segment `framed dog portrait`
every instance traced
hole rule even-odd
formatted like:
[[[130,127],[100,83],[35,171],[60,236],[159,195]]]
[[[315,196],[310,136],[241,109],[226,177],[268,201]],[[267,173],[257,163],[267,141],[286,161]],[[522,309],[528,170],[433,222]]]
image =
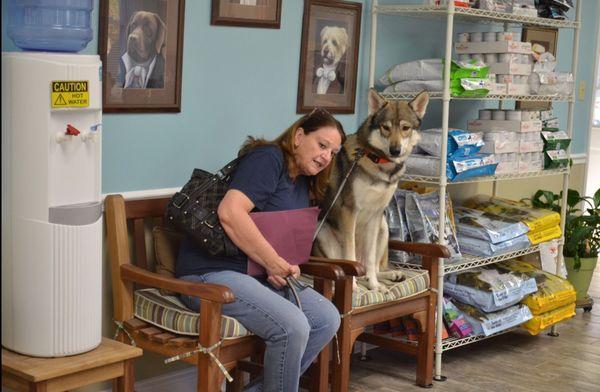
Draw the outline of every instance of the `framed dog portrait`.
[[[248,27],[270,28],[279,29],[280,25],[282,0],[212,0],[211,17],[211,25],[222,25]]]
[[[184,12],[184,0],[101,0],[99,31],[99,53],[102,60],[103,112],[181,112],[181,90]]]
[[[537,44],[541,45],[546,51],[556,56],[556,52],[558,37],[558,29],[534,27],[524,27],[522,33],[522,42],[530,42],[532,45]],[[549,110],[552,106],[552,102],[518,101],[516,103],[516,109],[523,110]]]
[[[304,8],[297,103],[297,113],[304,113],[309,112],[315,107],[322,107],[333,113],[354,113],[356,92],[362,4],[353,2],[326,0],[306,0]]]

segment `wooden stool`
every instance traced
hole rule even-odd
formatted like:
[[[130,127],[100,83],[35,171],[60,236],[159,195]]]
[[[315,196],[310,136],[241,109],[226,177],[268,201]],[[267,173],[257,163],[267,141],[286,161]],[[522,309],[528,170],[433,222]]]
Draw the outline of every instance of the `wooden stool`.
[[[113,389],[119,391],[134,391],[133,359],[142,355],[142,349],[125,344],[103,337],[101,344],[94,350],[78,355],[56,358],[42,358],[25,356],[2,348],[2,385],[17,391],[64,391],[115,378]]]

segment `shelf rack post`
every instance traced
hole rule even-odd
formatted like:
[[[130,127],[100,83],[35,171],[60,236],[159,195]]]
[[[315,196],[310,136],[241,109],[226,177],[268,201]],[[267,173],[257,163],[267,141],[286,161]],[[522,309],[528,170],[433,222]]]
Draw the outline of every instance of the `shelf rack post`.
[[[372,88],[374,87],[375,69],[375,63],[377,36],[377,17],[378,17],[376,8],[378,4],[378,0],[372,0],[371,9],[371,25],[370,48],[369,75],[369,87]]]
[[[576,17],[577,27],[574,28],[573,37],[573,54],[571,67],[571,71],[573,75],[574,84],[574,88],[576,88],[577,78],[577,71],[580,33],[581,9],[581,0],[576,0]],[[569,184],[570,169],[563,174],[563,196],[561,202],[561,214],[560,227],[564,237],[566,218],[567,204]],[[568,137],[572,139],[574,112],[574,108],[576,97],[574,93],[572,97],[569,101],[568,108],[567,133]],[[561,241],[558,247],[558,251],[556,267],[556,275],[561,275],[564,258],[563,253],[564,241]],[[558,336],[556,324],[551,327],[551,331],[549,334],[552,336]],[[571,145],[567,149],[567,155],[570,156]]]
[[[440,164],[439,207],[439,222],[438,232],[439,244],[446,245],[445,233],[447,177],[446,174],[448,131],[450,98],[450,73],[452,57],[452,47],[455,6],[453,1],[449,1],[447,11],[446,37],[445,50],[444,75],[443,107],[442,112],[442,146]],[[439,259],[438,281],[436,331],[435,360],[435,367],[434,378],[437,382],[446,380],[441,371],[443,346],[442,341],[443,317],[443,302],[444,258]]]

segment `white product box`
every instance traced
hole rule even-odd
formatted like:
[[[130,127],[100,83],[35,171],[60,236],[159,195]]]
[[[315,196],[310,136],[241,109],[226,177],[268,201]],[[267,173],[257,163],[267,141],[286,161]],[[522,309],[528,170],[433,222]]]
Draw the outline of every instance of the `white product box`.
[[[520,153],[518,159],[518,171],[521,173],[539,171],[543,170],[544,162],[544,157],[543,152],[529,152],[525,153]]]
[[[540,111],[530,110],[525,110],[521,112],[521,117],[522,121],[539,120],[541,120],[540,113]]]
[[[471,131],[481,132],[492,131],[502,131],[525,132],[541,132],[542,128],[542,122],[538,120],[528,121],[506,120],[470,120],[468,123],[468,130]]]
[[[532,47],[530,42],[508,41],[496,41],[494,42],[461,42],[455,43],[455,49],[457,54],[487,53],[514,53],[531,54]]]
[[[483,153],[488,153],[499,154],[517,152],[519,151],[519,142],[513,141],[485,141],[485,144],[480,151]]]
[[[507,94],[510,95],[530,95],[530,87],[528,84],[524,84],[508,83],[507,86]]]
[[[512,13],[513,14],[523,16],[534,17],[538,17],[538,13],[537,9],[533,8],[513,8]]]
[[[495,174],[508,174],[518,172],[519,167],[519,163],[516,161],[505,161],[503,162],[499,162],[496,169]]]
[[[503,83],[487,82],[486,80],[485,84],[485,88],[489,90],[488,94],[493,95],[506,95],[507,93],[507,84]]]
[[[519,153],[538,152],[543,151],[543,141],[523,141],[519,143]]]
[[[517,63],[513,61],[508,62],[503,62],[493,63],[489,64],[489,71],[498,74],[502,74],[525,75],[530,75],[532,71],[532,64],[527,64]]]

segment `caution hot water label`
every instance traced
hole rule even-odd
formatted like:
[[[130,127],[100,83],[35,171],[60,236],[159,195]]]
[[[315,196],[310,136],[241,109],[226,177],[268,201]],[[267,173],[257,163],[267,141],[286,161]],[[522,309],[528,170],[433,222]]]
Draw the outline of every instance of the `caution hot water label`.
[[[51,81],[51,108],[89,107],[89,81]]]

